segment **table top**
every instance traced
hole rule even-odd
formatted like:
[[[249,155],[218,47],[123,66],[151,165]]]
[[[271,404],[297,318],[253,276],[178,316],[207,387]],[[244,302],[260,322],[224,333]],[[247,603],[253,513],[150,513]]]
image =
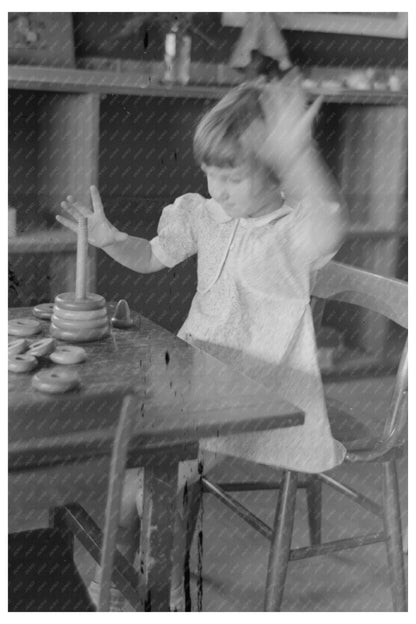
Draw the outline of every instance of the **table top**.
[[[133,443],[147,449],[197,441],[204,437],[300,425],[305,421],[302,411],[282,399],[276,394],[198,349],[191,346],[144,317],[133,312],[134,326],[127,330],[112,329],[111,335],[99,341],[81,344],[87,353],[87,360],[82,364],[66,367],[78,371],[81,379],[81,389],[61,395],[48,395],[35,390],[31,386],[32,375],[40,368],[52,368],[56,365],[43,359],[33,373],[19,374],[9,373],[9,467],[13,469],[51,463],[94,453],[108,453],[120,412],[122,397],[132,391],[137,397],[137,418],[134,425]],[[31,317],[33,308],[9,309],[9,319]],[[42,336],[49,336],[49,321],[42,321]],[[108,304],[108,311],[110,316],[115,304]],[[32,339],[41,338],[40,333]]]

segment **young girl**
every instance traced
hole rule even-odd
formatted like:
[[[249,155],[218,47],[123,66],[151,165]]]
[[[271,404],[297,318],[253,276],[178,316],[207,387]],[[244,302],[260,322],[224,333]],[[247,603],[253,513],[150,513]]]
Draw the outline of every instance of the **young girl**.
[[[327,416],[317,356],[310,304],[310,288],[314,271],[325,264],[338,250],[345,234],[347,219],[337,188],[311,140],[311,126],[320,104],[319,99],[308,108],[297,77],[290,74],[279,82],[268,83],[260,81],[243,84],[229,92],[199,123],[194,138],[195,157],[207,177],[209,199],[197,194],[186,194],[164,209],[159,223],[157,236],[149,242],[120,232],[107,221],[97,189],[91,188],[92,210],[69,197],[62,205],[74,220],[57,216],[58,221],[73,230],[80,215],[88,217],[89,241],[122,264],[142,274],[173,267],[195,253],[198,257],[198,284],[188,317],[177,335],[267,386],[273,387],[286,399],[302,408],[306,415],[303,427],[201,440],[201,450],[211,457],[237,456],[260,463],[307,472],[318,472],[327,470],[342,462],[345,451],[342,445],[332,438]],[[131,537],[134,513],[126,513],[125,529]]]

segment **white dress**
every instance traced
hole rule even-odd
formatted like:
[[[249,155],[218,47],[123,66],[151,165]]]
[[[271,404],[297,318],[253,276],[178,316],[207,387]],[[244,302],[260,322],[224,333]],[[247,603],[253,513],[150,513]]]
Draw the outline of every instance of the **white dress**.
[[[312,246],[301,244],[309,234],[307,209],[300,203],[295,209],[285,204],[274,212],[259,217],[235,219],[229,217],[218,203],[197,194],[186,194],[164,209],[158,227],[158,236],[151,241],[153,252],[166,267],[172,267],[194,254],[198,254],[198,286],[187,318],[177,335],[266,386],[276,389],[283,398],[305,411],[305,422],[303,426],[266,432],[241,434],[202,440],[200,447],[211,452],[240,457],[261,463],[312,473],[327,470],[342,462],[346,449],[332,437],[327,415],[317,354],[310,304],[310,287],[314,270],[329,260],[310,253],[308,258],[303,250]]]

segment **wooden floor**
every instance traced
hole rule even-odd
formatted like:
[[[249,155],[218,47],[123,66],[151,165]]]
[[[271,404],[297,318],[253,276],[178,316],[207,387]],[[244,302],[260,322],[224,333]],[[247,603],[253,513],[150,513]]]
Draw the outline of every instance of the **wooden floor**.
[[[204,611],[219,612],[262,611],[268,547],[268,542],[228,511],[213,496],[205,495],[203,508],[202,605]],[[282,610],[290,612],[317,612],[326,611],[351,612],[362,611],[383,612],[392,609],[384,544],[368,546],[342,553],[291,563]],[[324,486],[324,501],[325,517],[323,525],[324,539],[338,539],[365,530],[374,531],[381,527],[378,520],[357,506]],[[327,387],[333,397],[359,405],[366,405],[362,416],[372,428],[374,422],[374,412],[381,411],[391,393],[392,381],[389,377],[333,384]],[[380,480],[377,467],[354,467],[336,469],[337,476],[364,493],[380,501]],[[272,523],[277,494],[268,492],[239,494],[239,499],[254,511],[258,512],[267,523]],[[294,547],[308,544],[304,492],[298,494],[294,541]],[[403,458],[398,465],[402,503],[402,517],[407,551],[407,461]],[[76,550],[76,562],[86,582],[90,581],[94,568],[92,560],[80,547]],[[193,609],[197,608],[196,574],[198,566],[198,554],[195,546],[192,555]],[[258,466],[241,476],[252,479],[262,475]],[[218,479],[230,479],[229,475],[217,474]]]

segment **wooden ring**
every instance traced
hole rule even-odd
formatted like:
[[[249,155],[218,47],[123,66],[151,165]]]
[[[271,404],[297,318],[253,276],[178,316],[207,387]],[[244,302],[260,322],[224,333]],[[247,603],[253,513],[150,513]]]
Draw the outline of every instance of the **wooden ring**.
[[[8,347],[8,354],[9,356],[13,355],[17,355],[22,353],[26,351],[28,347],[28,343],[26,339],[22,338],[18,339],[16,339],[9,342]]]
[[[58,346],[54,352],[50,354],[50,358],[54,363],[62,365],[67,365],[78,364],[86,360],[87,355],[85,351],[82,347],[70,346]]]
[[[74,292],[68,292],[57,295],[55,299],[55,305],[62,309],[71,310],[94,310],[102,308],[105,308],[105,299],[100,295],[93,293],[87,293],[87,297],[84,299],[77,299]]]
[[[98,340],[105,337],[109,334],[109,328],[107,325],[103,328],[99,329],[88,329],[78,332],[74,330],[63,330],[58,327],[52,322],[50,329],[51,336],[60,340],[71,342],[86,342]]]
[[[105,308],[101,308],[96,310],[87,311],[79,310],[68,310],[55,306],[53,312],[53,316],[58,317],[65,320],[86,320],[106,318],[107,316],[107,312]]]
[[[8,357],[8,370],[15,373],[24,373],[28,372],[32,370],[36,367],[37,363],[37,359],[33,355],[23,354],[19,354]]]
[[[8,334],[13,335],[24,337],[30,336],[39,333],[41,330],[41,324],[39,321],[29,318],[21,318],[8,321]]]
[[[41,371],[32,377],[32,386],[39,391],[52,394],[56,394],[66,392],[77,388],[80,384],[80,380],[77,374],[73,372],[56,368]]]
[[[54,351],[55,347],[55,340],[52,338],[44,338],[39,340],[32,343],[29,348],[28,354],[32,355],[36,357],[43,357],[50,354]]]
[[[32,313],[32,314],[38,318],[45,320],[49,320],[51,317],[53,312],[53,308],[54,304],[52,303],[45,303],[43,304],[39,304],[33,308]]]
[[[55,313],[52,317],[52,321],[55,326],[63,330],[67,330],[69,331],[73,330],[77,332],[89,329],[100,329],[108,326],[108,321],[106,316],[101,318],[95,319],[86,320],[82,319],[62,319],[58,316]]]

